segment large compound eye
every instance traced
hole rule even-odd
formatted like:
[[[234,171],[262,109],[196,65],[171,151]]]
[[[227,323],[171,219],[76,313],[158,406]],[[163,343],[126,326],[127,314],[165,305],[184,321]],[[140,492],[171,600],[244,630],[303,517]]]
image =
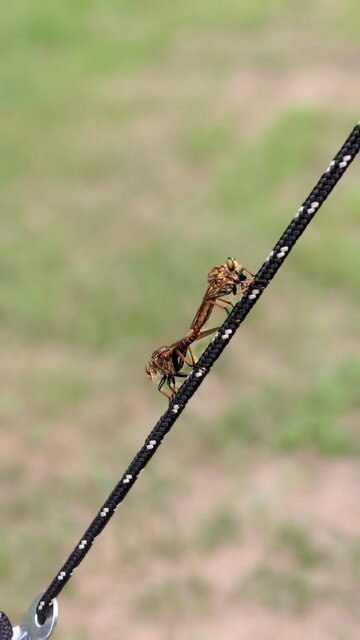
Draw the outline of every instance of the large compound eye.
[[[235,262],[233,258],[228,257],[227,262],[226,264],[229,271],[234,271],[235,269]]]

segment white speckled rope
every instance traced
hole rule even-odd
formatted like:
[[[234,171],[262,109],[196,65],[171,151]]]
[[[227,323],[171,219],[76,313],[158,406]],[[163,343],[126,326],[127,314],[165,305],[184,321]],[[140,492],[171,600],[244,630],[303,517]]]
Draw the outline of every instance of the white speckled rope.
[[[307,226],[322,205],[360,149],[360,123],[358,123],[347,139],[293,219],[256,275],[253,283],[244,297],[237,303],[232,312],[221,327],[204,353],[179,390],[135,457],[63,566],[45,592],[37,610],[39,620],[41,624],[45,618],[52,600],[59,595],[64,586],[69,580],[74,570],[85,557],[95,539],[102,531],[120,504],[136,481],[140,473],[150,460],[196,390],[234,334],[276,273]]]
[[[12,640],[13,635],[13,631],[12,626],[9,619],[8,618],[3,612],[0,612],[0,640]]]

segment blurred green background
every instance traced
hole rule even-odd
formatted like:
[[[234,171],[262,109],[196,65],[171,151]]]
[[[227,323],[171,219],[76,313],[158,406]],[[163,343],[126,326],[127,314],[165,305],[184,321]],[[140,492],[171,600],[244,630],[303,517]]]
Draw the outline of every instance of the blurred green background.
[[[167,403],[145,377],[144,367],[152,350],[185,334],[205,288],[208,269],[232,255],[255,272],[359,117],[359,5],[358,1],[213,0],[175,3],[84,0],[21,1],[1,2],[0,45],[0,176],[1,220],[0,247],[0,508],[0,607],[17,623],[34,595],[53,577]],[[132,634],[134,640],[272,639],[353,640],[359,627],[360,527],[356,512],[359,501],[359,336],[355,302],[359,287],[359,167],[355,162],[186,411],[61,598],[59,638],[83,640]]]

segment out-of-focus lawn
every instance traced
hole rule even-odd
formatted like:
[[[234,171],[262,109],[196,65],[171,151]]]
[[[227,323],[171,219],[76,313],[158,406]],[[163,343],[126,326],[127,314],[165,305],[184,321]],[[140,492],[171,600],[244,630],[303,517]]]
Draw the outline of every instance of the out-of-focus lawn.
[[[187,329],[203,293],[208,269],[232,254],[254,272],[359,116],[359,7],[356,1],[299,3],[286,0],[160,3],[90,0],[13,2],[1,7],[0,40],[0,177],[1,221],[0,246],[0,585],[0,607],[17,622],[35,593],[50,581],[166,404],[147,380],[143,368],[153,348],[176,339]],[[356,514],[359,480],[359,395],[360,373],[357,299],[360,261],[357,239],[360,206],[359,169],[355,162],[209,378],[61,598],[60,638],[87,640],[130,631],[135,639],[271,638],[354,640],[358,626],[355,592],[359,585],[360,529]]]

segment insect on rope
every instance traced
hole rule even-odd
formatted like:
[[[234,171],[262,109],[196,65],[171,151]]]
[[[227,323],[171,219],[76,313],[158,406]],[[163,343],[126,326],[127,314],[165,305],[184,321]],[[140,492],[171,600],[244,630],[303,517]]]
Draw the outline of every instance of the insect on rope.
[[[193,343],[216,332],[220,327],[216,327],[205,331],[201,330],[209,318],[215,306],[225,309],[229,313],[229,306],[234,307],[232,303],[222,297],[232,293],[236,295],[244,293],[252,282],[254,276],[234,259],[229,257],[225,264],[215,266],[208,274],[208,286],[201,303],[191,324],[187,335],[168,346],[163,346],[154,351],[145,369],[151,380],[157,382],[159,377],[158,388],[159,392],[171,400],[176,393],[176,378],[187,378],[187,374],[181,373],[184,363],[193,368],[196,364],[192,349]],[[161,389],[166,382],[169,389],[170,395]],[[191,361],[186,360],[188,353]]]
[[[56,598],[70,578],[74,570],[82,562],[96,538],[102,531],[160,445],[164,437],[169,431],[222,352],[285,260],[301,235],[327,198],[359,151],[360,147],[360,123],[358,123],[300,208],[260,269],[257,273],[242,299],[238,302],[213,339],[174,397],[170,401],[168,408],[159,420],[102,507],[54,579],[38,601],[36,621],[42,626],[49,618]],[[39,636],[33,638],[45,638],[49,636]]]

